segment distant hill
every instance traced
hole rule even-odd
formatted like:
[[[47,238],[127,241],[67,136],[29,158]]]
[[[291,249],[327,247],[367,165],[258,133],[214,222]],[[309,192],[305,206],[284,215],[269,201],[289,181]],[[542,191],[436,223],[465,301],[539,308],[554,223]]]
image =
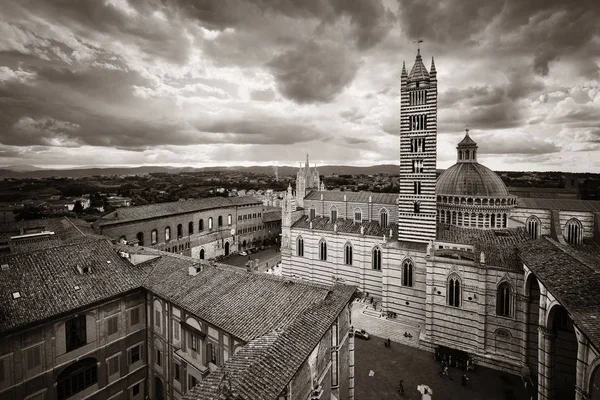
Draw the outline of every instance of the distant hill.
[[[1,168],[6,169],[12,171],[17,171],[21,172],[30,171],[40,170],[41,168],[35,166],[29,165],[14,165],[10,166],[4,167]]]
[[[256,166],[206,167],[202,168],[186,167],[181,168],[158,166],[99,168],[59,169],[42,169],[30,166],[24,166],[24,169],[17,169],[18,166],[0,167],[0,178],[36,178],[59,177],[82,177],[98,175],[133,175],[153,173],[209,172],[214,171],[224,171],[253,173],[267,175],[274,175],[274,166]],[[377,165],[360,167],[354,166],[332,165],[319,166],[318,169],[321,175],[330,175],[335,174],[342,175],[375,174],[379,173],[396,174],[399,172],[399,166],[391,164]],[[278,166],[278,173],[280,177],[295,175],[299,167],[283,166]]]

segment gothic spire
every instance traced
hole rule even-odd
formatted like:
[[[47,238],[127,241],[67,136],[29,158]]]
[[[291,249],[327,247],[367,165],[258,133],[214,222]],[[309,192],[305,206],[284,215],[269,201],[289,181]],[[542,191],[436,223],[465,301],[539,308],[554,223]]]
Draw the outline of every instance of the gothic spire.
[[[403,77],[407,76],[407,72],[405,63],[403,60],[403,63],[401,75]]]
[[[436,69],[434,61],[434,57],[432,55],[432,58],[430,70],[430,74],[434,74],[436,73]]]

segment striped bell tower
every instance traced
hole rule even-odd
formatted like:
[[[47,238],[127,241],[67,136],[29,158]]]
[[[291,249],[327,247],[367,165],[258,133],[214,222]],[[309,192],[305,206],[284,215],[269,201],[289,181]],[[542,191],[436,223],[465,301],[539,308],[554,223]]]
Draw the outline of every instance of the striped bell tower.
[[[437,117],[437,75],[433,58],[429,73],[424,65],[418,48],[415,64],[408,75],[404,63],[401,75],[401,118],[400,141],[400,185],[398,227],[398,241],[427,242],[436,237],[436,199],[435,195],[436,181]]]

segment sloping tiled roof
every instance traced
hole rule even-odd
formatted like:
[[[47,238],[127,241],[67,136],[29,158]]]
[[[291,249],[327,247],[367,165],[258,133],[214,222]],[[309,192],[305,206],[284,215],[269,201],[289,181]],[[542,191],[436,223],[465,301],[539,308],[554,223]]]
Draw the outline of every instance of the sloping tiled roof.
[[[166,255],[154,263],[154,267],[144,282],[144,287],[161,297],[170,301],[201,319],[247,342],[279,327],[287,326],[301,313],[315,303],[321,302],[329,293],[329,286],[263,274],[248,273],[238,268],[206,265],[203,271],[194,276],[188,276],[188,267],[198,262],[188,257],[173,257]]]
[[[438,241],[442,241],[451,243],[473,245],[475,250],[475,260],[479,262],[481,250],[485,255],[485,260],[486,264],[491,266],[516,270],[521,269],[517,255],[517,244],[531,240],[525,229],[521,227],[501,230],[494,230],[472,229],[442,224],[438,224],[436,236]]]
[[[419,51],[418,51],[415,62],[408,76],[408,81],[417,81],[429,79],[429,74],[427,70],[422,61],[422,58]]]
[[[271,331],[247,344],[222,367],[211,374],[197,386],[193,388],[184,396],[184,400],[219,400],[222,393],[219,389],[223,382],[232,383],[230,388],[240,399],[251,400],[274,400],[281,393],[320,341],[344,307],[351,299],[355,288],[342,285],[335,285],[332,291],[323,299],[307,308],[288,326],[276,331]]]
[[[307,195],[305,196],[305,200],[321,200],[321,195],[323,195],[323,201],[330,201],[343,202],[346,195],[346,202],[359,203],[368,203],[370,195],[372,199],[372,203],[379,204],[385,204],[396,205],[397,203],[398,194],[390,193],[360,192],[334,191],[312,191]]]
[[[519,198],[517,202],[517,207],[524,208],[538,209],[555,210],[560,210],[596,212],[600,212],[600,201],[596,200],[561,199],[531,198]]]
[[[279,210],[273,210],[263,211],[263,222],[267,222],[280,221],[282,220],[282,213],[281,209],[277,209]]]
[[[364,221],[361,223],[354,223],[354,220],[337,218],[336,223],[332,223],[330,219],[326,217],[316,217],[312,219],[313,230],[320,231],[328,231],[333,232],[335,224],[337,224],[337,233],[348,233],[360,235],[361,231],[361,226],[364,227],[364,235],[369,236],[378,236],[383,237],[384,233],[388,237],[390,237],[390,228],[392,231],[392,237],[397,237],[397,224],[393,223],[389,223],[387,228],[382,228],[378,221]],[[304,229],[310,229],[311,220],[306,215],[302,217],[292,225],[293,228]]]
[[[594,344],[598,348],[600,348],[600,290],[600,274],[596,272],[600,263],[600,258],[595,258],[595,265],[589,265],[577,259],[571,255],[572,249],[568,246],[562,245],[546,236],[539,240],[521,244],[519,248],[519,256],[522,261],[535,275],[542,283],[558,300],[567,311],[575,323]]]
[[[212,197],[185,201],[162,203],[131,207],[123,207],[106,215],[93,224],[96,227],[115,224],[124,222],[155,218],[171,215],[190,213],[211,209],[226,207],[230,207],[254,204],[262,204],[261,201],[251,196],[243,196],[241,197]]]
[[[8,270],[0,270],[0,332],[16,329],[22,326],[59,315],[129,291],[141,286],[142,277],[139,269],[121,258],[106,239],[92,239],[72,244],[63,245],[30,252],[4,256],[0,256],[0,264],[8,264]],[[77,265],[91,267],[92,273],[79,274]],[[20,292],[21,298],[16,299],[12,298],[13,292]]]
[[[90,224],[82,220],[63,217],[57,218],[26,220],[11,224],[3,224],[0,228],[2,239],[8,244],[11,254],[30,251],[35,251],[43,249],[95,238],[99,239],[103,237],[96,234],[92,229]],[[44,236],[38,236],[18,238],[21,234],[38,233],[45,230],[55,234]],[[10,237],[18,237],[11,240]]]

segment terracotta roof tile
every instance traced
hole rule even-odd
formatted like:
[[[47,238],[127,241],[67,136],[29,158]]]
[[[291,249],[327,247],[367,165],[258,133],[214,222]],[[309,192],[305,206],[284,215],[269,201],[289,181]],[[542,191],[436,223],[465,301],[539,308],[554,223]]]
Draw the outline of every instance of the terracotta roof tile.
[[[335,224],[331,222],[329,218],[325,217],[314,217],[312,221],[313,230],[318,231],[334,231],[334,227],[337,223],[337,232],[342,233],[347,233],[360,235],[361,226],[364,227],[364,234],[367,236],[378,236],[383,237],[384,233],[388,237],[390,237],[390,228],[392,231],[392,237],[397,237],[397,224],[393,223],[389,223],[387,228],[382,228],[378,221],[364,221],[361,223],[356,223],[352,220],[338,218]],[[293,224],[293,228],[302,229],[310,229],[311,220],[305,215]]]
[[[220,388],[224,383],[231,384],[230,388],[240,399],[255,400],[273,400],[281,393],[320,341],[344,307],[352,298],[354,287],[337,284],[333,287],[326,297],[310,306],[297,316],[292,323],[280,330],[268,332],[247,344],[223,366],[193,388],[184,396],[184,400],[217,400],[222,392]]]
[[[600,212],[600,201],[596,200],[561,199],[531,198],[519,198],[517,202],[517,207],[537,209],[556,210],[584,211],[593,212]]]
[[[346,202],[359,203],[367,203],[369,200],[369,196],[371,196],[372,202],[376,204],[384,204],[397,205],[398,193],[381,193],[369,192],[327,191],[312,191],[307,195],[305,196],[305,200],[321,200],[321,195],[323,195],[323,201],[332,201],[343,202],[346,195]]]
[[[519,256],[522,261],[565,308],[575,323],[594,344],[595,346],[600,348],[600,290],[600,274],[596,272],[600,263],[600,258],[594,258],[586,260],[575,258],[573,253],[578,251],[568,246],[562,245],[548,237],[519,245]]]
[[[11,330],[74,310],[137,288],[141,287],[142,275],[139,269],[121,258],[106,239],[90,239],[76,243],[47,248],[42,250],[4,256],[0,256],[0,263],[9,265],[8,270],[0,270],[0,332]],[[91,267],[91,273],[80,274],[77,269],[77,265]],[[13,292],[19,292],[21,296],[18,300],[12,298]]]
[[[261,205],[261,201],[251,196],[244,196],[240,197],[212,197],[185,201],[162,203],[131,207],[123,207],[106,215],[92,224],[97,227],[125,222],[152,218],[156,218],[164,216],[189,213],[218,208],[231,207],[254,204]]]

